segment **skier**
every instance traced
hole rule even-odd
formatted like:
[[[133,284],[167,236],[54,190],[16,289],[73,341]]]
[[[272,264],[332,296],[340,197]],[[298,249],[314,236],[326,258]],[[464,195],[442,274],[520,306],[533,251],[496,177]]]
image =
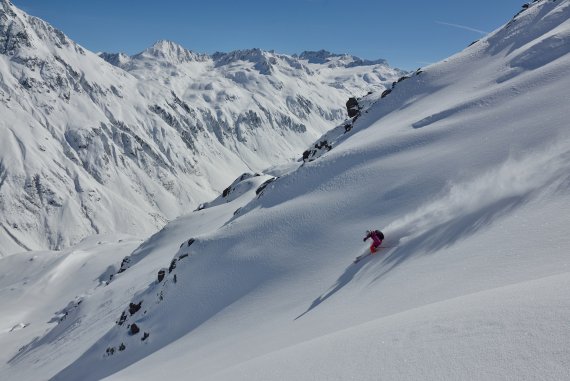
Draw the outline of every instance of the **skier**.
[[[364,242],[369,238],[371,238],[373,242],[371,246],[370,245],[370,250],[371,254],[374,254],[377,250],[377,249],[382,243],[383,238],[384,240],[384,235],[381,231],[377,230],[366,230],[366,235],[363,240]]]

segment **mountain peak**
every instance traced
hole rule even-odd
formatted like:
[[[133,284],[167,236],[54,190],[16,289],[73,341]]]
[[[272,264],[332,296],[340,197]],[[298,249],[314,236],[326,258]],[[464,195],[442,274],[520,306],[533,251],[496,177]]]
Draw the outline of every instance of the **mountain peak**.
[[[43,46],[40,50],[45,52],[56,49],[62,49],[64,46],[71,47],[80,54],[84,54],[84,50],[74,42],[67,38],[65,34],[48,23],[36,17],[30,15],[19,9],[10,0],[0,0],[0,54],[13,55],[19,55],[22,48],[36,48]]]
[[[122,53],[113,53],[101,52],[97,54],[97,55],[106,61],[113,65],[118,67],[122,67],[131,61],[131,57],[126,54]]]
[[[30,38],[25,24],[18,17],[18,15],[15,10],[17,8],[8,0],[0,0],[0,54],[6,54],[11,55],[15,54],[20,47],[25,46],[31,46]]]
[[[162,51],[166,52],[171,51],[186,51],[188,50],[179,44],[169,40],[165,40],[163,39],[155,42],[151,47],[151,49],[154,49],[158,51]]]
[[[236,50],[229,52],[217,52],[212,55],[212,58],[217,61],[222,61],[226,62],[242,60],[243,61],[256,61],[263,57],[267,53],[259,48],[253,48],[251,49]]]
[[[383,59],[371,60],[362,59],[359,57],[348,54],[339,54],[322,49],[317,51],[304,51],[297,57],[300,59],[306,60],[310,63],[315,64],[327,64],[334,67],[341,66],[349,67],[379,65],[387,65],[387,61]]]
[[[207,56],[195,53],[172,41],[166,40],[159,40],[150,47],[141,53],[137,54],[134,58],[137,58],[142,56],[146,57],[150,56],[162,60],[174,63],[180,63],[194,61],[203,61]]]
[[[322,49],[317,51],[303,51],[298,57],[301,59],[307,59],[309,63],[322,64],[327,62],[329,58],[334,57],[338,57],[342,55],[332,53],[326,50]]]
[[[276,60],[272,53],[274,52],[268,52],[258,48],[251,48],[253,49],[237,50],[226,53],[218,52],[214,53],[212,57],[216,63],[216,66],[223,66],[238,61],[246,61],[254,63],[254,67],[262,74],[269,75],[272,71],[272,65],[276,63]]]

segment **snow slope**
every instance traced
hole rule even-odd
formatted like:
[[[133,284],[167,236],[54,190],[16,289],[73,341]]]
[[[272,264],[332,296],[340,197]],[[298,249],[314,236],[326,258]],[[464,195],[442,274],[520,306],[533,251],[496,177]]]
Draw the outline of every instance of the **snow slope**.
[[[345,101],[351,96],[382,89],[402,73],[383,62],[373,63],[343,56],[339,65],[311,64],[302,59],[256,49],[209,56],[194,53],[172,42],[161,41],[134,57],[104,54],[103,58],[122,68],[115,67],[78,45],[47,23],[24,13],[7,0],[1,0],[0,9],[0,256],[27,250],[62,249],[90,235],[117,232],[133,234],[150,234],[172,219],[213,198],[238,175],[246,171],[258,171],[278,161],[299,157],[305,146],[346,117]],[[332,54],[327,62],[341,60]]]
[[[567,228],[570,214],[570,142],[568,96],[570,81],[570,1],[542,0],[533,3],[509,23],[458,54],[400,81],[386,97],[376,97],[348,131],[339,127],[326,135],[333,149],[304,164],[272,169],[278,178],[256,193],[267,177],[246,177],[232,185],[228,195],[166,226],[133,253],[130,267],[83,299],[82,308],[99,307],[107,316],[87,325],[81,321],[70,331],[50,325],[58,340],[31,343],[0,369],[1,378],[71,380],[146,380],[176,378],[204,380],[337,380],[417,379],[440,380],[475,379],[570,379],[570,298],[570,239]],[[360,239],[370,227],[382,229],[386,236],[383,250],[354,266],[352,259],[368,249]],[[9,355],[30,326],[0,336]],[[13,327],[23,319],[4,319],[4,327]],[[100,304],[104,299],[123,308],[112,309]],[[90,331],[105,332],[97,337],[77,334]],[[166,276],[159,282],[156,274],[163,267]],[[1,303],[12,300],[5,292]],[[57,341],[67,343],[63,348],[54,346]]]

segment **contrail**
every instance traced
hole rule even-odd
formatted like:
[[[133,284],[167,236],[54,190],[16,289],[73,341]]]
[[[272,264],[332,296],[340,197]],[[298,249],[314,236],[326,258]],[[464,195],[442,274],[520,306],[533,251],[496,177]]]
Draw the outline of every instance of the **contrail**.
[[[449,26],[453,27],[470,31],[484,35],[490,33],[488,32],[462,25],[444,22],[438,21],[436,21],[437,24]]]

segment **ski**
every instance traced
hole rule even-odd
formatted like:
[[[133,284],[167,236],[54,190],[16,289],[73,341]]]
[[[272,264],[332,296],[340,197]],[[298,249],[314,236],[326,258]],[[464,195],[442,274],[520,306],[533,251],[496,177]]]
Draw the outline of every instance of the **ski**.
[[[357,256],[353,262],[355,264],[357,263],[366,257],[371,255],[371,253],[364,253],[364,254]]]
[[[377,253],[378,252],[373,253],[369,252],[367,252],[356,257],[354,261],[352,262],[355,264],[359,262],[363,259],[367,257]],[[381,246],[377,248],[379,249],[386,248],[392,248],[395,246]]]

